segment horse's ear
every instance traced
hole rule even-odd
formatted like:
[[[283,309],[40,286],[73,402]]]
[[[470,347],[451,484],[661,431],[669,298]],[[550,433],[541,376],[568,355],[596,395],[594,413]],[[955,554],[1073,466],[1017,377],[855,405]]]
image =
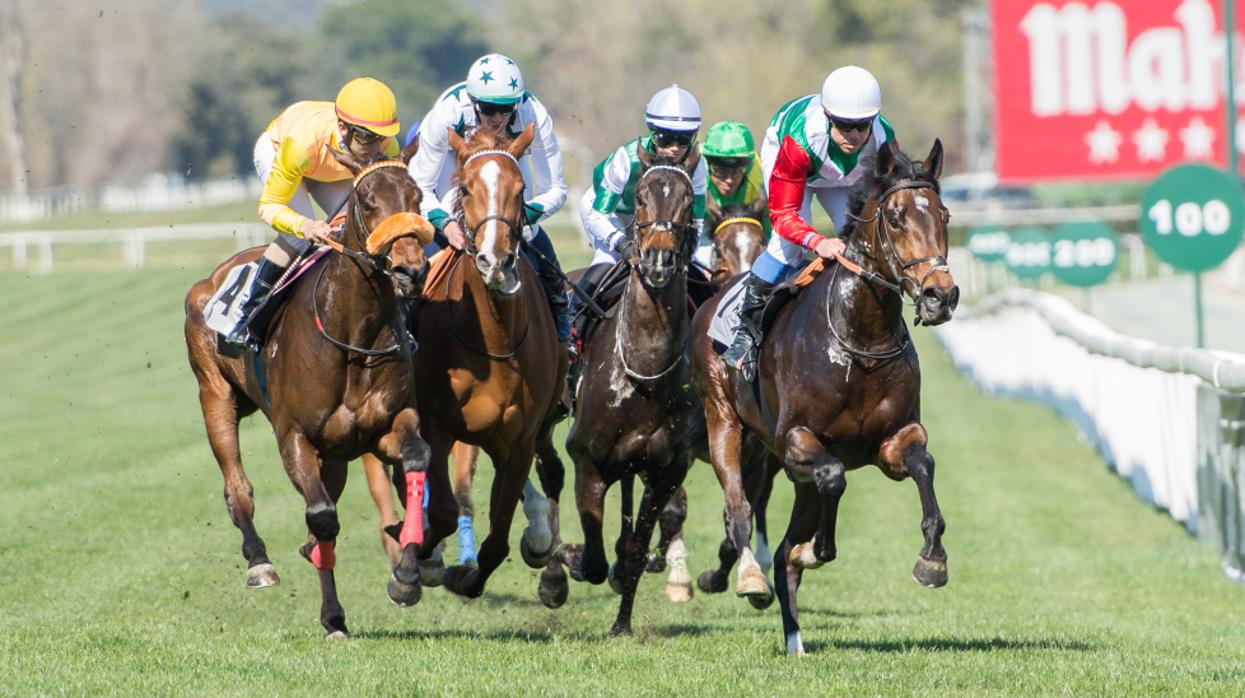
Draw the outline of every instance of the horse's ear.
[[[465,140],[452,128],[448,128],[448,142],[451,149],[460,163],[465,161],[467,157],[467,145]]]
[[[347,150],[330,147],[330,152],[336,161],[353,173],[356,173],[362,169],[362,164],[350,153]]]
[[[684,160],[683,166],[689,175],[694,175],[701,158],[701,153],[700,148],[693,144],[692,146],[689,146],[689,151]]]
[[[417,136],[400,151],[400,159],[408,165],[417,152],[419,147],[419,138]]]
[[[647,169],[652,165],[653,159],[653,155],[642,143],[637,146],[637,157],[642,166],[643,169]]]
[[[523,130],[518,137],[513,140],[507,148],[508,152],[517,159],[522,157],[530,147],[534,137],[534,133],[535,123],[531,123]]]
[[[932,175],[936,179],[940,178],[943,160],[943,148],[940,139],[936,138],[928,156],[922,166],[924,170]]]
[[[768,199],[764,196],[758,196],[751,205],[750,212],[755,219],[762,220],[767,217]]]
[[[878,149],[875,164],[875,174],[879,176],[884,176],[890,174],[894,168],[895,160],[892,145],[888,142],[881,145]]]

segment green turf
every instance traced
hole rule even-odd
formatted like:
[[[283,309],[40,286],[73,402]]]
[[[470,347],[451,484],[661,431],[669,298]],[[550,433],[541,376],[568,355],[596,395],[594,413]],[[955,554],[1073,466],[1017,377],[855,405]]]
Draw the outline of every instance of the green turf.
[[[606,587],[573,586],[565,608],[546,611],[535,599],[536,576],[514,553],[491,580],[484,597],[468,603],[432,588],[415,609],[395,609],[384,594],[388,573],[361,471],[355,469],[342,502],[337,577],[354,640],[326,644],[317,620],[319,597],[313,569],[294,552],[304,539],[302,503],[279,465],[270,429],[261,416],[243,423],[243,455],[257,494],[257,525],[283,580],[276,589],[246,590],[239,534],[230,524],[221,495],[222,482],[207,445],[182,341],[183,291],[213,263],[209,260],[146,272],[94,271],[33,275],[0,272],[0,529],[0,693],[233,694],[804,694],[1239,694],[1245,682],[1245,590],[1222,578],[1214,551],[1135,498],[1063,421],[1038,406],[981,397],[955,373],[927,329],[914,331],[925,364],[924,404],[947,531],[950,585],[934,592],[914,584],[909,574],[921,543],[919,503],[912,482],[892,483],[872,469],[852,473],[840,513],[839,560],[806,575],[801,597],[807,658],[784,657],[777,608],[758,613],[732,595],[698,595],[687,605],[669,605],[655,576],[643,581],[631,638],[607,639],[617,599]],[[687,528],[694,573],[715,561],[721,530],[721,494],[707,464],[697,464],[690,476],[691,514]],[[790,502],[789,486],[780,480],[771,511],[772,528],[781,533]],[[581,540],[568,488],[562,527],[568,541]],[[483,464],[477,486],[477,511],[486,512],[491,468]],[[521,515],[510,539],[517,546]]]

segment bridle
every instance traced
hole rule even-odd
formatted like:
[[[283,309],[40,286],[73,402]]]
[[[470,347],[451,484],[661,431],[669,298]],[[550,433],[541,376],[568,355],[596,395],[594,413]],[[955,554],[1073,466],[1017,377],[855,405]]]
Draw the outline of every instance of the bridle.
[[[910,189],[936,189],[936,184],[923,180],[910,180],[898,183],[887,189],[877,198],[873,215],[867,218],[861,218],[848,212],[848,217],[860,224],[874,223],[872,237],[892,278],[896,279],[898,284],[874,272],[865,269],[840,256],[839,261],[852,272],[899,294],[901,298],[909,283],[916,289],[908,291],[914,305],[930,276],[939,271],[950,271],[945,255],[940,255],[903,260],[896,251],[890,226],[881,212],[886,201],[890,196],[900,191]],[[918,282],[903,273],[912,267],[924,263],[929,264],[929,268]]]
[[[321,266],[312,292],[312,307],[316,328],[324,339],[338,348],[368,356],[381,356],[399,352],[404,342],[395,322],[389,325],[396,341],[391,345],[380,349],[359,347],[336,339],[327,332],[318,307],[319,290],[328,266]],[[348,199],[355,224],[364,240],[368,238],[369,230],[363,218],[358,193],[358,188],[362,180],[376,171],[387,168],[407,168],[407,163],[394,159],[384,159],[370,164],[356,173]],[[339,253],[368,267],[375,273],[388,277],[392,282],[392,273],[389,269],[391,261],[387,255],[373,255],[347,247],[333,240],[328,240],[324,243]],[[413,345],[415,340],[403,326],[406,344]],[[394,295],[401,300],[413,300],[408,297]]]
[[[695,234],[696,228],[692,223],[669,219],[659,219],[637,223],[634,219],[627,227],[628,234],[635,235],[645,228],[650,227],[658,227],[668,230],[677,230],[683,235],[682,244],[677,252],[676,267],[685,266],[696,243]],[[691,176],[682,168],[676,166],[660,164],[648,167],[640,177],[636,184],[637,191],[642,182],[652,173],[658,171],[672,171],[678,173],[687,183],[694,196],[694,185]],[[638,239],[636,243],[638,249]]]
[[[497,221],[505,226],[510,237],[521,237],[522,225],[517,221],[505,216],[495,214],[485,216],[473,226],[468,226],[465,220],[465,214],[460,206],[456,218],[459,225],[467,233],[468,253],[474,257],[478,251],[476,244],[479,229],[491,221]],[[469,156],[463,163],[461,169],[465,171],[466,167],[473,161],[478,158],[490,156],[498,156],[508,158],[518,169],[520,161],[506,149],[485,149],[476,152]],[[461,202],[461,192],[459,199]]]

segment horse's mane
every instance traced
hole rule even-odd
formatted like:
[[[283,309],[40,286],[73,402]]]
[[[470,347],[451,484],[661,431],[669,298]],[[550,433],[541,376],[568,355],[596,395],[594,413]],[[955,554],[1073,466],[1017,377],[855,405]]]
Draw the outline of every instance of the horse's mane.
[[[894,165],[890,173],[880,176],[875,173],[878,150],[872,149],[860,159],[856,167],[864,171],[864,176],[853,186],[849,195],[848,213],[852,216],[859,216],[866,204],[893,186],[903,181],[914,180],[929,182],[936,192],[940,191],[939,183],[932,174],[924,170],[921,163],[915,162],[899,149],[895,148],[891,151],[894,159]],[[840,235],[844,237],[850,236],[856,226],[855,219],[850,219]],[[888,143],[878,147],[890,147]]]

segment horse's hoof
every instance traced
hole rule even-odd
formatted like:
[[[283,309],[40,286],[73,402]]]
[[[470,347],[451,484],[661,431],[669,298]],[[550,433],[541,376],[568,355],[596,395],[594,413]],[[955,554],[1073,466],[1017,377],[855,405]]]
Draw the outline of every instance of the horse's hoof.
[[[418,560],[418,566],[421,584],[427,587],[438,587],[442,585],[446,569],[442,560],[439,556],[435,556],[426,560]]]
[[[335,630],[327,633],[324,639],[331,641],[350,639],[350,635],[347,631],[339,630]]]
[[[753,608],[759,611],[765,610],[773,604],[775,597],[772,586],[767,584],[769,593],[763,596],[755,595],[751,595],[746,597]]]
[[[735,592],[738,597],[769,596],[771,592],[767,578],[757,565],[740,568],[738,576]]]
[[[826,564],[817,558],[814,552],[812,542],[798,544],[791,552],[789,558],[790,563],[796,568],[804,570],[809,570],[818,568]]]
[[[610,637],[624,637],[629,636],[633,633],[629,623],[624,624],[616,622],[612,627],[609,633]]]
[[[418,603],[421,597],[422,590],[419,582],[417,581],[413,584],[405,583],[399,580],[392,573],[387,588],[389,599],[396,605],[400,607],[408,607],[413,606]]]
[[[520,540],[520,550],[521,556],[524,561],[530,568],[539,569],[547,566],[554,552],[554,547],[551,541],[547,550],[542,553],[536,553],[529,547],[526,534],[529,529],[525,529],[525,534]]]
[[[697,581],[697,585],[702,592],[709,594],[713,594],[725,592],[728,585],[727,580],[725,575],[719,574],[717,570],[706,570],[699,575]]]
[[[275,586],[279,584],[279,578],[273,565],[269,563],[262,563],[251,567],[247,571],[247,579],[246,583],[248,588],[263,588]]]
[[[665,593],[668,600],[673,603],[683,603],[690,602],[693,597],[693,589],[691,583],[667,583],[665,589]]]
[[[468,582],[477,571],[476,567],[450,566],[445,571],[443,582],[446,589],[457,595],[474,599],[482,595],[483,589],[473,589],[468,587]]]
[[[650,553],[648,557],[645,571],[648,573],[662,573],[666,568],[666,561],[664,556],[654,553]]]
[[[538,589],[538,595],[543,605],[551,609],[560,608],[567,600],[569,593],[569,586],[566,573],[561,568],[559,564],[556,569],[552,568],[547,568],[542,572]]]
[[[939,588],[946,585],[948,578],[946,562],[919,557],[913,571],[913,577],[916,582],[927,588]]]
[[[624,593],[623,582],[617,575],[618,561],[610,565],[607,579],[609,586],[614,593],[621,595]]]

